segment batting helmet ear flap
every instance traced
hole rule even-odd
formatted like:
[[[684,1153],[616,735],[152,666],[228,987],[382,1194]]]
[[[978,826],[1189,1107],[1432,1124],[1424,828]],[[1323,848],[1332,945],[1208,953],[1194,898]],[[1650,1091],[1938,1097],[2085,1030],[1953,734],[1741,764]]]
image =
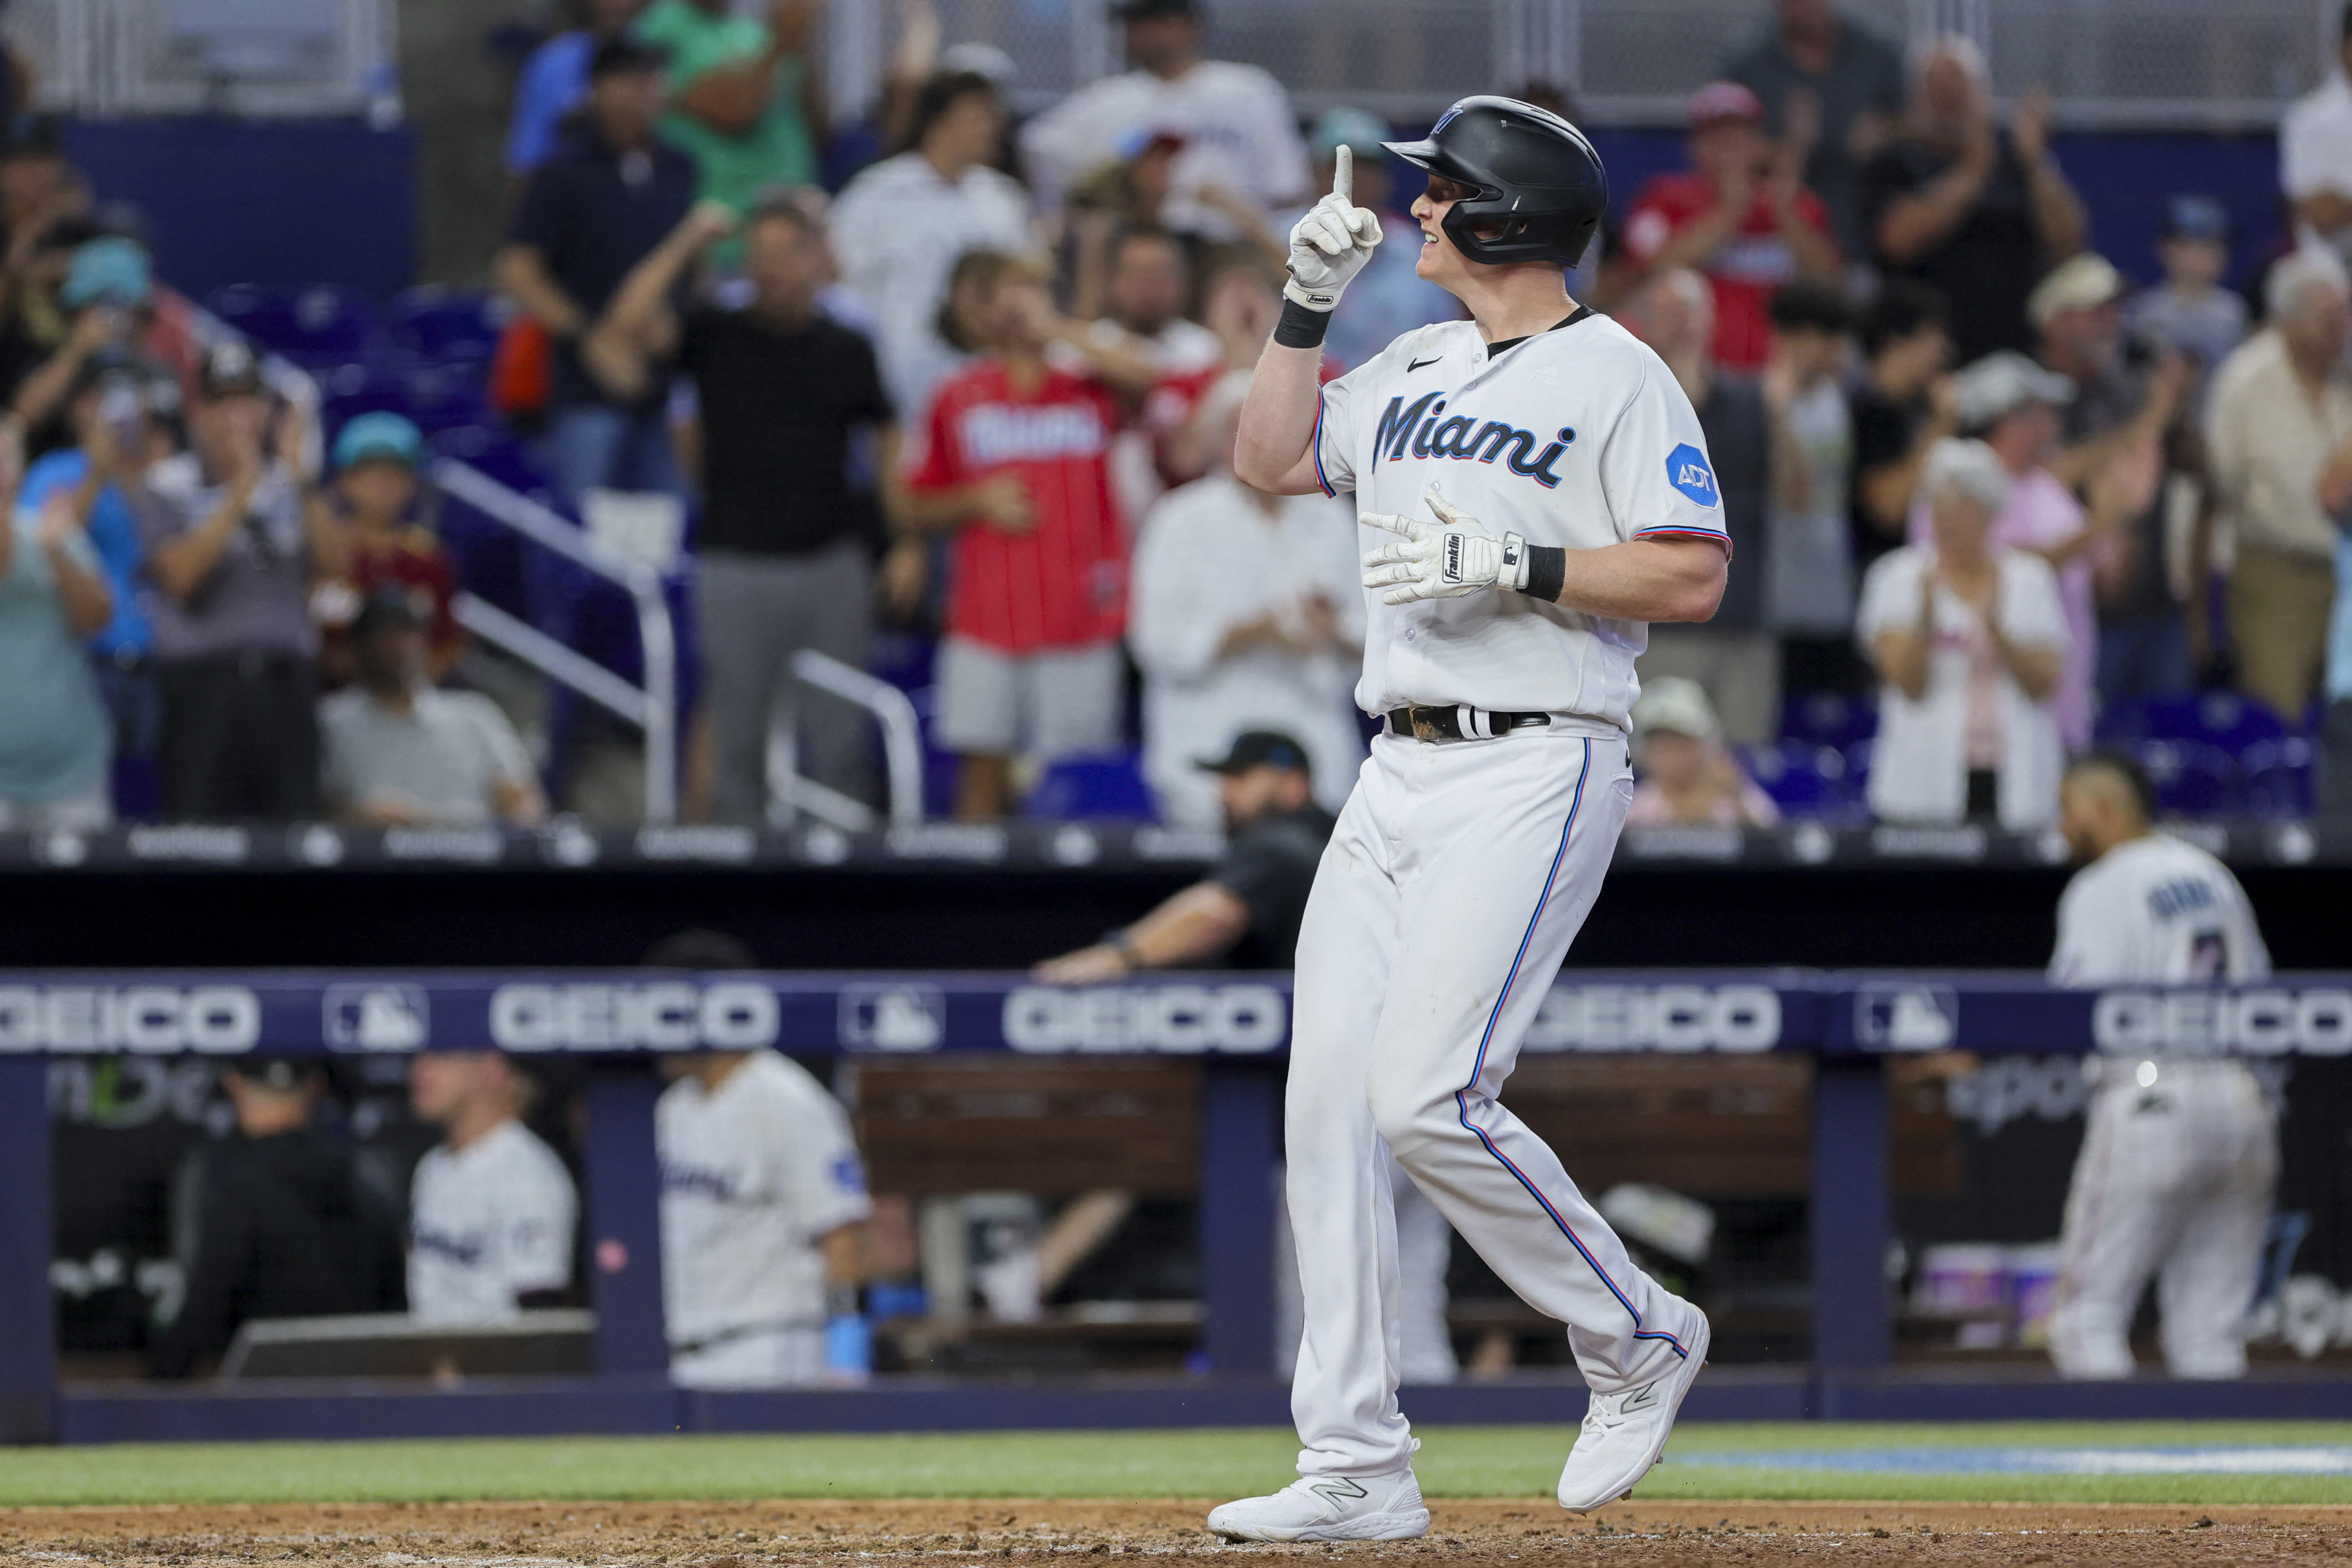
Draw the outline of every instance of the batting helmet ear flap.
[[[1468,259],[1489,263],[1553,261],[1570,267],[1581,259],[1609,201],[1606,174],[1592,145],[1577,128],[1550,111],[1511,99],[1482,94],[1454,104],[1422,142],[1382,143],[1391,153],[1425,171],[1472,187],[1477,195],[1454,203],[1442,226],[1448,237]]]

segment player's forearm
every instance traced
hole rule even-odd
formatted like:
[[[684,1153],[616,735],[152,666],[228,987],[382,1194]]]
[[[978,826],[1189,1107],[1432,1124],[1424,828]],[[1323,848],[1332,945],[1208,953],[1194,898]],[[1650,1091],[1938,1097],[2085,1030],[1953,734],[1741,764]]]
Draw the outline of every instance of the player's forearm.
[[[1706,621],[1714,615],[1727,581],[1727,563],[1720,546],[1704,540],[1636,540],[1595,550],[1564,552],[1563,583],[1556,602],[1564,607],[1598,617],[1654,623]]]
[[[863,1250],[864,1222],[850,1222],[828,1233],[820,1239],[819,1247],[824,1258],[827,1284],[855,1286],[863,1282],[865,1274]]]
[[[1215,882],[1202,882],[1178,893],[1127,930],[1121,951],[1136,967],[1150,969],[1179,968],[1216,959],[1231,949],[1248,928],[1248,909],[1233,891]]]
[[[1303,494],[1320,488],[1315,475],[1312,447],[1321,405],[1319,348],[1293,348],[1270,341],[1260,354],[1240,416],[1234,458],[1234,477],[1255,489],[1275,494]]]

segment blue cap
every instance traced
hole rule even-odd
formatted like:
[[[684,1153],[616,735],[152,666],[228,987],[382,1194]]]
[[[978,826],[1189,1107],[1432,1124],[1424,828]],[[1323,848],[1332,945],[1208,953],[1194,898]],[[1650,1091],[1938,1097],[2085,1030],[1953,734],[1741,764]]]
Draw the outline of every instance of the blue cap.
[[[2167,198],[2162,226],[2163,237],[2204,239],[2226,242],[2230,237],[2231,226],[2228,209],[2217,198],[2200,194],[2179,194]]]
[[[134,241],[117,236],[106,236],[86,241],[74,249],[60,295],[61,302],[70,310],[102,302],[133,308],[146,301],[152,287],[152,269],[146,251]]]
[[[334,468],[341,472],[370,459],[389,458],[415,468],[422,448],[422,435],[415,424],[401,415],[379,410],[356,416],[344,426],[335,440],[332,455]]]

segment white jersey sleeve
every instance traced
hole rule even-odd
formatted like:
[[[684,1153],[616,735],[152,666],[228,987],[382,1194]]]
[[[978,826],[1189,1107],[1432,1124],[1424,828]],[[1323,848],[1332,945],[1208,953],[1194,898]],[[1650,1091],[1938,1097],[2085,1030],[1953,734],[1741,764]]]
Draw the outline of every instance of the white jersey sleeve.
[[[1702,537],[1730,550],[1720,495],[1696,414],[1679,384],[1660,363],[1646,365],[1624,407],[1606,435],[1599,460],[1599,475],[1619,539]]]
[[[1354,448],[1356,422],[1351,414],[1358,398],[1371,395],[1365,388],[1372,384],[1385,357],[1379,355],[1321,387],[1317,420],[1310,444],[1319,484],[1328,497],[1352,493],[1357,489]]]
[[[2216,981],[2244,983],[2268,977],[2271,961],[2250,903],[2230,870],[2204,850],[2158,833],[2120,845],[2075,875],[2060,900],[2058,942],[2048,973],[2053,984],[2074,986],[2126,984],[2190,984]]]
[[[788,1058],[779,1058],[790,1070],[791,1125],[780,1130],[778,1182],[795,1228],[803,1238],[812,1243],[843,1226],[867,1218],[872,1211],[861,1163],[844,1107],[811,1074]],[[779,1074],[779,1086],[788,1081]]]
[[[569,1283],[578,1203],[572,1178],[559,1158],[537,1137],[521,1129],[530,1142],[528,1157],[518,1160],[504,1218],[507,1283],[513,1296],[562,1289]]]

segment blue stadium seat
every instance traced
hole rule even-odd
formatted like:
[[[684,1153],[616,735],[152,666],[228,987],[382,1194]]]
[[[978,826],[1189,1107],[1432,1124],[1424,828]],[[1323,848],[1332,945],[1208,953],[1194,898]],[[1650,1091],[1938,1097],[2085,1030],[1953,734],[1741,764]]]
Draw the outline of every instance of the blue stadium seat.
[[[387,313],[387,335],[393,347],[438,362],[485,362],[492,357],[511,310],[504,298],[489,290],[457,289],[436,285],[424,285],[405,290],[394,299]]]
[[[2248,747],[2239,759],[2243,774],[2246,808],[2265,816],[2308,816],[2313,810],[2315,747],[2310,740],[2301,736],[2289,736],[2281,740],[2258,742]]]
[[[2200,741],[2153,739],[2139,742],[2130,749],[2149,778],[2161,811],[2194,816],[2244,810],[2245,797],[2235,757],[2218,746]]]
[[[1156,816],[1154,802],[1140,771],[1139,752],[1131,750],[1095,756],[1065,759],[1049,765],[1024,805],[1024,815],[1033,819],[1065,820],[1089,818],[1150,820]]]
[[[1781,739],[1843,750],[1876,734],[1877,710],[1874,699],[1832,692],[1791,693],[1783,701],[1780,729]]]
[[[464,364],[447,365],[404,353],[337,365],[319,373],[329,441],[346,420],[363,412],[388,411],[409,417],[426,434],[482,425],[490,416],[475,367]]]
[[[1848,770],[1843,755],[1833,747],[1785,740],[1778,743],[1735,747],[1733,752],[1750,776],[1786,816],[1819,816],[1842,814],[1853,803],[1846,784]]]
[[[347,363],[364,357],[376,343],[377,314],[373,301],[360,291],[335,284],[312,284],[294,289],[236,284],[215,291],[203,302],[208,310],[263,347],[307,368]]]
[[[2289,732],[2282,719],[2264,704],[2234,692],[2216,690],[2188,697],[2131,700],[2114,705],[2101,716],[2098,728],[2101,740],[2127,745],[2145,741],[2202,742],[2238,757],[2257,742],[2280,741]]]

